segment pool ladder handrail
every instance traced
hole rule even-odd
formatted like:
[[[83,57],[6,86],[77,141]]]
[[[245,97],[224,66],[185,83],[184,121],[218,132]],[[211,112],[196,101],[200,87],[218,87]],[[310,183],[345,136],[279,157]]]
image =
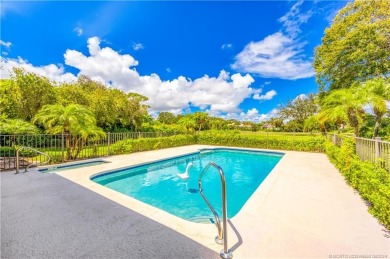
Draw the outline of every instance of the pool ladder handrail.
[[[222,168],[213,162],[209,162],[207,166],[203,170],[198,179],[199,192],[213,214],[215,218],[218,231],[218,235],[216,236],[215,241],[221,245],[223,241],[224,248],[220,252],[220,256],[225,259],[229,259],[233,257],[233,255],[229,249],[228,251],[228,244],[227,221],[227,200],[226,185],[225,176]],[[211,166],[215,167],[218,171],[221,180],[222,194],[222,206],[223,220],[222,222],[223,226],[221,226],[221,222],[219,217],[217,213],[213,207],[205,196],[203,192],[202,185],[202,177],[208,170]]]
[[[47,154],[45,153],[30,147],[25,146],[21,146],[23,147],[18,148],[16,154],[16,170],[15,174],[18,174],[19,172],[20,163],[19,158],[19,154],[22,149],[28,149],[40,154],[46,157],[48,159],[46,160],[47,161],[36,163],[40,165],[47,164],[51,159],[51,157]],[[26,167],[24,173],[28,171],[27,170],[30,166],[35,165],[32,163]]]

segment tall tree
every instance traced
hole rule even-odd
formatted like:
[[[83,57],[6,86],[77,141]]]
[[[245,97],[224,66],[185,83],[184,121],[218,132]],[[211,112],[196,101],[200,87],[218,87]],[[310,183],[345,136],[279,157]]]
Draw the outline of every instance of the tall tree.
[[[91,93],[93,92],[89,92],[84,89],[77,83],[63,83],[56,87],[57,103],[66,106],[70,104],[78,104],[86,107],[90,107],[91,105],[92,100]]]
[[[290,101],[284,106],[278,110],[278,115],[284,120],[288,120],[293,127],[294,131],[302,131],[304,127],[304,122],[311,116],[317,113],[320,108],[316,102],[316,97],[314,94],[310,94],[304,97],[299,96],[294,100]]]
[[[211,129],[221,130],[226,127],[227,123],[224,119],[216,117],[211,117],[209,121],[209,122]]]
[[[388,79],[387,81],[380,78],[376,78],[363,83],[362,87],[362,91],[365,91],[367,94],[367,101],[372,107],[373,112],[375,116],[375,124],[373,132],[373,137],[377,137],[379,133],[379,129],[381,125],[382,118],[389,110],[387,107],[387,103],[390,99],[390,82]]]
[[[58,134],[65,133],[65,143],[67,151],[67,160],[75,159],[79,154],[86,142],[88,138],[97,139],[105,137],[104,131],[100,128],[96,126],[96,121],[93,112],[82,106],[75,104],[71,104],[65,107],[61,105],[45,105],[35,116],[33,120],[34,123],[42,124],[44,127],[46,132],[50,134]]]
[[[375,77],[390,77],[390,1],[386,0],[357,0],[349,3],[336,15],[331,26],[325,30],[325,35],[322,40],[322,44],[316,48],[315,53],[314,67],[316,72],[316,79],[320,87],[320,92],[343,88],[348,88],[352,86],[354,82],[362,82]]]
[[[202,128],[204,128],[209,120],[210,118],[208,114],[204,112],[196,112],[193,114],[193,118],[195,122],[198,127],[198,131],[200,132]]]
[[[148,117],[148,110],[149,106],[144,103],[149,100],[148,99],[147,97],[140,94],[134,93],[129,93],[127,94],[129,103],[128,104],[128,118],[130,123],[134,126],[134,130],[137,131],[141,129],[142,125],[142,124]]]
[[[19,118],[20,100],[20,94],[19,87],[17,87],[13,80],[7,79],[0,79],[0,115],[4,115],[8,118]]]
[[[168,124],[172,124],[176,123],[176,116],[173,114],[169,112],[160,112],[157,118],[157,122],[158,121],[161,123]]]
[[[180,125],[183,125],[186,129],[188,134],[192,129],[194,129],[196,127],[196,123],[192,115],[192,114],[184,116],[183,116],[179,119],[177,123]]]
[[[33,117],[43,106],[48,104],[52,104],[56,102],[55,90],[53,84],[47,78],[33,73],[27,72],[22,69],[18,68],[14,68],[12,78],[13,82],[18,89],[19,93],[21,93],[17,96],[21,99],[18,100],[18,117],[25,120],[30,121]]]

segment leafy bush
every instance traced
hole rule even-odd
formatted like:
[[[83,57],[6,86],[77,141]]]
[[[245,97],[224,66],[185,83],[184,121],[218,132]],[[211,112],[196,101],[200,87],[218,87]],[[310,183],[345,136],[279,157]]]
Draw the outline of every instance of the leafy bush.
[[[15,157],[16,155],[17,148],[13,147],[0,147],[0,157]],[[33,157],[37,155],[38,154],[34,151],[29,149],[21,149],[19,153],[20,157]]]
[[[338,169],[352,187],[359,191],[360,195],[369,203],[369,212],[377,218],[386,228],[390,229],[390,174],[384,169],[379,166],[369,162],[364,162],[355,154],[354,139],[352,138],[344,138],[342,147],[338,147],[334,145],[328,140],[325,144],[326,153],[331,161]]]
[[[16,156],[16,149],[13,147],[0,147],[0,157],[12,157]]]
[[[268,149],[289,150],[304,151],[321,152],[325,151],[323,145],[325,138],[320,135],[310,135],[300,136],[281,134],[250,134],[252,135],[241,134],[236,131],[209,131],[207,132],[203,132],[199,134],[197,143],[200,144],[216,145],[241,147],[258,148]]]
[[[196,144],[196,138],[191,135],[177,135],[175,136],[167,137],[151,138],[129,139],[124,140],[116,142],[116,143],[110,146],[112,154],[126,154],[134,152],[153,150],[165,148]]]
[[[110,146],[110,151],[114,154],[118,155],[119,154],[128,154],[132,152],[132,139],[126,139],[128,140],[119,141],[114,144]]]

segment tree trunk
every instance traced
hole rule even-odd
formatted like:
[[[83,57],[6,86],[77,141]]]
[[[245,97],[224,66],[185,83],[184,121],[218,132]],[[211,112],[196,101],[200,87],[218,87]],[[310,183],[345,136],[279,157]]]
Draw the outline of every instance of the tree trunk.
[[[373,134],[373,138],[377,137],[379,134],[379,129],[381,124],[382,118],[384,114],[374,107],[375,120],[375,124]]]

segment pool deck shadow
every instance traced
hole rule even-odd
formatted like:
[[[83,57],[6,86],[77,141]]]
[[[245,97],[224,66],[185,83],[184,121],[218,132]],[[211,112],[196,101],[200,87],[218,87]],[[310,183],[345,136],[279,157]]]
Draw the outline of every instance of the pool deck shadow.
[[[98,194],[55,174],[42,174],[30,169],[28,173],[15,175],[11,172],[4,172],[0,173],[1,185],[1,258],[220,258],[217,253],[197,243],[185,236],[142,215],[120,205]]]
[[[243,240],[241,235],[237,229],[231,221],[232,220],[228,220],[228,225],[229,223],[230,228],[236,237],[237,238],[237,242],[233,245],[230,247],[230,251],[233,253],[243,244]],[[232,233],[229,234],[232,235]]]
[[[31,172],[16,176],[9,173],[1,173],[2,200],[1,209],[2,257],[7,258],[32,257],[47,258],[73,258],[77,257],[112,258],[146,258],[158,256],[164,258],[217,258],[222,246],[216,245],[214,239],[217,233],[215,226],[186,221],[146,204],[90,181],[91,176],[108,170],[194,152],[201,148],[208,148],[212,146],[194,145],[189,146],[144,152],[106,158],[112,163],[66,171],[48,175]],[[285,155],[246,203],[238,214],[228,221],[229,245],[235,258],[342,258],[367,255],[380,258],[390,258],[390,239],[387,232],[367,210],[367,206],[357,193],[350,187],[324,154],[303,152],[283,151]]]

